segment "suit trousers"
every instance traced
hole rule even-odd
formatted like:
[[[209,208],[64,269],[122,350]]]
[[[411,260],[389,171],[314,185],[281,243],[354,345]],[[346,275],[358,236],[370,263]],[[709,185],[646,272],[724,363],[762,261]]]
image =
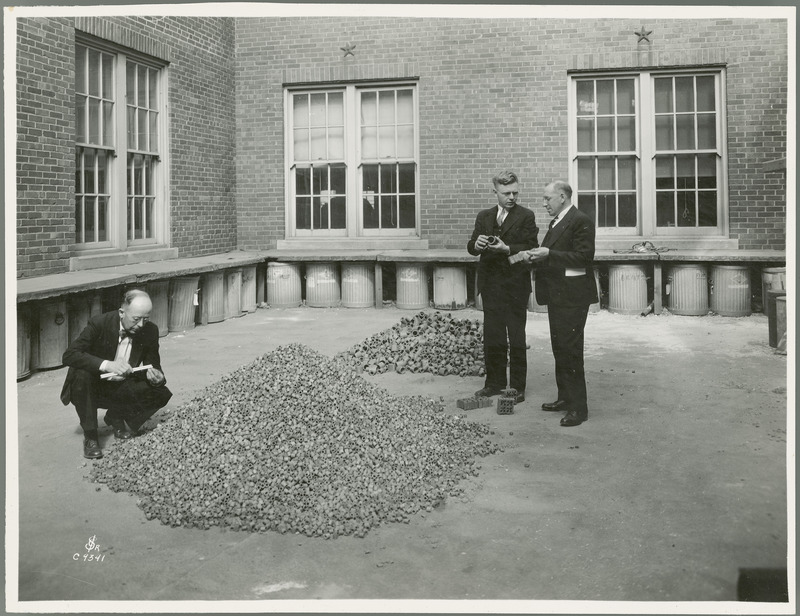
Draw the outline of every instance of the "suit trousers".
[[[519,298],[508,295],[488,293],[482,296],[484,319],[484,349],[486,376],[485,386],[494,389],[504,389],[508,385],[520,392],[524,392],[526,387],[527,366],[526,333],[527,309],[527,297],[523,301]],[[506,370],[509,366],[508,375]]]
[[[70,391],[70,401],[75,407],[84,435],[90,438],[97,438],[98,423],[97,408],[107,408],[106,423],[112,425],[124,422],[134,431],[138,430],[147,420],[168,402],[172,394],[166,386],[152,387],[144,380],[132,379],[128,378],[122,381],[107,381],[85,370],[75,369]]]
[[[589,306],[568,306],[551,304],[547,307],[552,350],[555,361],[555,374],[558,391],[558,399],[566,402],[566,409],[573,411],[582,417],[588,417],[587,393],[585,380],[584,359],[584,332]]]

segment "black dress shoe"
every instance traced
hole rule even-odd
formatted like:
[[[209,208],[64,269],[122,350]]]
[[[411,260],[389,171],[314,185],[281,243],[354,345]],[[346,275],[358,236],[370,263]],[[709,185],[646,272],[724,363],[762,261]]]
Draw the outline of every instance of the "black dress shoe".
[[[514,402],[515,404],[519,404],[525,401],[525,396],[524,392],[518,392],[514,397]]]
[[[121,426],[114,426],[113,432],[116,439],[125,440],[131,439],[134,435],[133,431],[132,433],[124,424]]]
[[[545,411],[560,411],[564,409],[566,402],[562,400],[558,400],[551,403],[543,403],[541,408]]]
[[[498,395],[502,393],[500,388],[485,387],[475,392],[474,397],[478,398],[479,397],[490,397]]]
[[[564,427],[569,427],[576,426],[581,424],[588,419],[588,416],[581,416],[576,413],[572,411],[568,411],[566,415],[561,419],[560,425]]]
[[[84,439],[83,446],[83,454],[85,458],[90,459],[98,459],[103,457],[102,451],[97,440],[91,439]]]

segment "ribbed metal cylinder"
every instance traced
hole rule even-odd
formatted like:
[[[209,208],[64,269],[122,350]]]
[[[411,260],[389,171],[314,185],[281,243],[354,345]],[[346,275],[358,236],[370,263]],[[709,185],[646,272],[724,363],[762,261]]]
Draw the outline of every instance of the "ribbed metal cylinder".
[[[638,264],[611,264],[609,268],[609,312],[624,314],[641,314],[647,307],[647,282],[645,266]]]
[[[342,305],[349,308],[372,307],[375,303],[375,273],[373,264],[358,262],[342,262],[341,267],[341,283]]]
[[[786,290],[786,267],[778,267],[776,268],[764,268],[762,271],[762,308],[766,313],[767,299],[767,292],[770,290]]]
[[[292,308],[300,306],[302,301],[302,289],[299,263],[268,262],[266,280],[266,300],[271,308]]]
[[[667,288],[668,308],[673,314],[691,316],[703,316],[709,312],[707,267],[703,264],[694,263],[672,265],[667,278],[668,284]]]
[[[72,296],[68,300],[68,322],[69,342],[74,341],[86,326],[91,316],[102,313],[102,298],[99,292],[91,292],[89,293],[82,293]]]
[[[427,266],[423,263],[401,263],[396,263],[396,307],[403,309],[423,309],[429,307],[429,298],[427,272]]]
[[[172,278],[170,282],[169,305],[169,315],[168,328],[170,332],[176,332],[189,330],[195,328],[195,318],[196,302],[199,280],[199,276]]]
[[[732,265],[720,265],[716,264],[712,266],[710,289],[710,310],[720,315],[735,317],[747,316],[751,314],[751,286],[748,266]]]
[[[146,290],[150,297],[153,307],[151,314],[150,319],[159,329],[159,336],[166,336],[169,331],[169,288],[170,284],[169,280],[163,280],[147,283]]]
[[[27,377],[31,374],[30,364],[31,356],[31,330],[30,307],[24,304],[20,305],[18,303],[17,308],[17,381],[21,380]]]
[[[225,272],[221,270],[203,273],[200,297],[201,295],[200,320],[201,323],[216,323],[224,320],[225,316]]]
[[[438,309],[453,310],[465,309],[467,302],[466,266],[462,265],[438,264],[434,266],[433,283],[434,307]]]
[[[35,318],[31,332],[31,359],[30,363],[32,370],[41,369],[56,368],[63,365],[62,356],[69,344],[69,330],[66,299],[61,298],[40,302],[35,309]]]
[[[224,318],[227,319],[240,317],[242,314],[241,299],[242,277],[242,270],[238,268],[225,270],[224,275]]]
[[[306,305],[310,307],[334,307],[339,305],[341,301],[341,289],[337,265],[336,263],[309,263],[306,267]]]
[[[241,270],[241,298],[240,302],[242,312],[255,312],[257,306],[256,299],[256,264],[247,266],[243,266]]]

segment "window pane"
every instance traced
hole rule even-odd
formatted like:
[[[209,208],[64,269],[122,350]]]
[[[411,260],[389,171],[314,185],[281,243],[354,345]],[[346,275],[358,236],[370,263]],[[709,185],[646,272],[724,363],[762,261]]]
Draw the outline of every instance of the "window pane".
[[[344,127],[329,128],[328,139],[328,155],[330,159],[336,159],[340,160],[344,158],[345,142]]]
[[[86,131],[86,101],[85,97],[77,94],[75,103],[76,137],[78,142],[88,142]]]
[[[138,64],[138,72],[137,87],[138,91],[137,104],[140,107],[147,107],[147,87],[148,83],[147,72],[147,68]]]
[[[332,197],[330,201],[331,215],[331,229],[342,229],[346,228],[346,198],[343,196]]]
[[[617,81],[617,114],[631,114],[635,113],[635,96],[634,79],[621,79]]]
[[[674,192],[656,192],[656,223],[658,227],[672,227],[676,226],[674,208]]]
[[[134,215],[133,198],[128,198],[127,201],[127,234],[127,238],[130,242],[134,239]]]
[[[147,106],[151,109],[157,109],[158,105],[157,94],[158,93],[157,86],[157,71],[151,69],[148,74],[148,104]]]
[[[145,238],[153,238],[153,214],[154,200],[151,198],[146,198],[145,201]]]
[[[297,161],[304,161],[309,160],[309,129],[305,128],[302,128],[293,130],[293,138],[294,160]]]
[[[326,125],[326,94],[310,94],[310,120],[311,126],[317,127]]]
[[[377,128],[373,126],[367,126],[362,129],[362,157],[366,159],[373,159],[377,158]]]
[[[310,197],[298,197],[296,200],[296,229],[311,229],[310,204],[311,201]]]
[[[616,208],[615,194],[607,194],[600,193],[598,196],[598,216],[597,225],[600,227],[617,227]]]
[[[633,151],[636,149],[635,140],[635,118],[631,117],[619,117],[617,120],[617,151]]]
[[[137,149],[136,117],[135,108],[131,107],[127,107],[127,129],[128,149]]]
[[[329,229],[328,212],[328,206],[327,201],[323,202],[320,198],[314,197],[312,200],[312,229]]]
[[[715,102],[715,78],[712,76],[699,76],[696,78],[697,98],[697,112],[710,111],[715,111],[716,107]]]
[[[592,190],[596,189],[595,167],[594,158],[583,158],[578,160],[578,190],[583,191]]]
[[[346,195],[346,167],[343,165],[331,165],[330,172],[330,189],[334,194],[341,195]]]
[[[330,93],[328,97],[328,126],[339,126],[344,124],[344,114],[343,93],[339,92],[340,93]]]
[[[148,118],[148,112],[144,109],[138,109],[138,128],[139,134],[138,145],[138,149],[143,150],[149,150],[148,137],[147,130],[149,125]]]
[[[75,209],[76,226],[75,229],[75,243],[84,243],[83,234],[83,210],[84,206],[82,197],[76,194]]]
[[[150,124],[149,129],[150,132],[149,137],[149,146],[148,151],[153,152],[158,152],[158,116],[157,112],[151,111],[148,115]]]
[[[578,151],[583,152],[595,152],[594,139],[594,130],[595,120],[592,118],[577,118],[577,129]]]
[[[716,148],[716,132],[715,115],[711,114],[698,114],[697,118],[698,130],[698,149],[711,149]]]
[[[656,119],[656,150],[674,150],[673,116],[658,116]]]
[[[396,166],[394,165],[380,165],[380,192],[383,194],[397,192],[397,186],[395,174]]]
[[[680,115],[676,117],[677,131],[677,149],[695,149],[694,119],[694,115]]]
[[[695,107],[694,102],[694,77],[677,77],[675,80],[675,86],[676,112],[685,112],[694,111]]]
[[[411,164],[401,164],[399,167],[399,193],[415,193],[415,165]]]
[[[414,126],[410,124],[408,125],[399,125],[397,128],[397,156],[400,158],[410,158],[414,156],[413,130]]]
[[[379,124],[395,124],[395,112],[394,91],[380,91],[378,100],[379,120]]]
[[[89,99],[88,103],[89,105],[89,143],[96,144],[101,144],[102,142],[100,138],[100,101],[95,99]]]
[[[690,155],[686,156],[676,156],[677,168],[677,189],[695,189],[695,177],[694,156]]]
[[[671,189],[675,187],[674,179],[673,158],[672,156],[660,156],[656,158],[656,189]]]
[[[85,66],[88,49],[82,46],[76,46],[75,84],[75,89],[76,93],[87,94],[86,71],[86,66]]]
[[[362,126],[373,126],[377,125],[377,93],[373,92],[365,92],[361,94],[361,122]]]
[[[413,104],[413,91],[409,89],[397,91],[397,119],[398,123],[404,123],[413,124],[414,119]]]
[[[101,67],[100,64],[100,52],[93,49],[89,49],[88,81],[89,87],[89,95],[99,97],[101,93],[100,86]]]
[[[84,159],[84,182],[83,186],[85,194],[95,194],[97,191],[95,181],[95,159],[94,155],[87,152]]]
[[[698,171],[698,188],[705,189],[717,187],[717,175],[716,155],[697,155]]]
[[[150,195],[154,194],[153,185],[153,167],[152,160],[149,158],[145,159],[144,172],[145,185],[144,187],[145,195]]]
[[[597,150],[601,152],[615,151],[614,138],[614,118],[597,118]]]
[[[95,242],[96,241],[95,229],[97,200],[96,197],[85,197],[84,200],[85,205],[84,212],[84,242]]]
[[[362,187],[365,192],[378,192],[378,165],[374,164],[363,165],[362,172]]]
[[[327,158],[326,128],[311,128],[311,151],[310,160],[323,160]]]
[[[415,228],[415,197],[412,195],[404,195],[399,198],[399,228],[411,229]]]
[[[395,157],[396,155],[394,132],[394,125],[388,126],[379,126],[379,135],[378,133],[379,145],[378,158]]]
[[[654,85],[655,109],[656,113],[671,113],[673,110],[672,83],[672,78],[659,78],[654,80]]]
[[[586,116],[584,115],[594,116],[596,111],[594,96],[594,81],[578,81],[576,85],[577,105],[577,110],[578,116]]]
[[[293,95],[293,123],[295,128],[303,128],[309,126],[309,122],[308,113],[309,109],[308,96],[303,94],[304,95]]]
[[[599,190],[616,190],[615,165],[615,159],[611,158],[598,158],[598,186]]]
[[[363,225],[365,229],[376,229],[379,225],[378,202],[374,192],[369,192],[364,194],[362,203],[363,213]]]
[[[578,209],[594,220],[596,220],[595,198],[593,194],[579,194],[578,199]]]
[[[622,157],[618,159],[618,186],[620,190],[636,190],[636,160],[632,157]]]
[[[310,195],[311,191],[311,168],[297,168],[295,171],[295,191],[296,195]]]
[[[678,227],[696,227],[695,194],[694,192],[677,192],[678,213],[679,211],[678,222]]]
[[[397,197],[393,195],[383,195],[381,198],[381,228],[397,228],[398,215],[397,210]]]
[[[109,188],[107,182],[108,175],[107,166],[107,157],[105,152],[99,151],[97,154],[97,193],[109,193]]]
[[[699,226],[704,227],[717,227],[717,195],[716,191],[700,191],[698,194],[699,218]]]
[[[132,104],[137,100],[136,95],[136,65],[130,62],[126,62],[126,95],[128,104]]]
[[[621,227],[636,227],[637,223],[636,198],[635,193],[621,193],[618,195],[619,207],[619,221],[618,225]]]
[[[98,219],[97,226],[97,241],[103,242],[108,240],[107,226],[108,210],[108,202],[107,198],[103,196],[98,196],[97,203],[98,207],[97,212]]]
[[[597,102],[598,104],[597,115],[604,115],[613,114],[615,109],[614,100],[614,80],[599,80],[596,82],[597,90]]]
[[[114,86],[113,77],[113,57],[104,53],[102,56],[102,97],[109,100],[114,100],[113,88]]]
[[[103,104],[103,145],[109,146],[113,146],[114,142],[113,137],[114,122],[113,121],[113,103],[106,101]]]

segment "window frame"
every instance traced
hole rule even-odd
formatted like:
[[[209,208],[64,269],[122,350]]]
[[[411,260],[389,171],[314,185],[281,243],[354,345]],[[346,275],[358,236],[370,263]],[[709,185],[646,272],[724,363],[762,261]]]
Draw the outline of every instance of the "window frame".
[[[114,105],[112,122],[113,126],[113,145],[100,148],[108,153],[108,190],[109,198],[107,222],[107,240],[102,242],[78,242],[79,222],[76,211],[75,223],[76,227],[74,250],[76,256],[133,251],[167,247],[169,223],[169,149],[168,126],[168,64],[145,55],[76,31],[75,43],[76,58],[78,45],[113,57],[113,81]],[[156,163],[153,170],[152,185],[154,195],[152,224],[153,238],[128,239],[128,154],[141,152],[129,147],[127,132],[127,120],[128,108],[126,74],[128,61],[156,71],[155,84],[158,90],[157,110],[158,116],[155,125],[157,132],[157,151],[148,153]],[[97,146],[79,141],[76,134],[74,141],[76,152],[78,147],[89,147],[97,150]],[[77,97],[77,82],[72,90]]]
[[[578,194],[578,163],[580,156],[578,149],[577,82],[593,80],[634,78],[634,116],[636,120],[635,139],[637,214],[637,227],[597,227],[597,238],[615,239],[628,238],[678,238],[682,239],[729,238],[729,216],[727,131],[726,72],[724,67],[712,67],[659,68],[631,70],[587,71],[568,73],[568,134],[569,181]],[[713,76],[716,101],[715,115],[717,178],[717,224],[713,227],[657,227],[656,222],[656,156],[662,153],[656,149],[655,106],[655,82],[658,77],[687,77]],[[706,153],[706,149],[675,150],[676,153]],[[617,158],[628,154],[625,150],[621,155],[614,152],[608,154]]]
[[[419,140],[419,86],[417,80],[394,80],[388,81],[284,86],[284,128],[285,238],[291,240],[339,239],[347,240],[370,239],[405,239],[418,238],[420,233]],[[389,162],[403,164],[414,163],[414,228],[364,229],[362,171],[364,163],[361,141],[361,96],[363,92],[397,91],[403,89],[410,90],[412,95],[413,149],[413,160],[395,157]],[[342,92],[344,111],[344,159],[346,192],[345,197],[346,222],[344,229],[297,229],[295,169],[297,165],[295,158],[293,133],[295,128],[293,96],[304,95]],[[332,159],[319,163],[323,166],[340,163]]]

